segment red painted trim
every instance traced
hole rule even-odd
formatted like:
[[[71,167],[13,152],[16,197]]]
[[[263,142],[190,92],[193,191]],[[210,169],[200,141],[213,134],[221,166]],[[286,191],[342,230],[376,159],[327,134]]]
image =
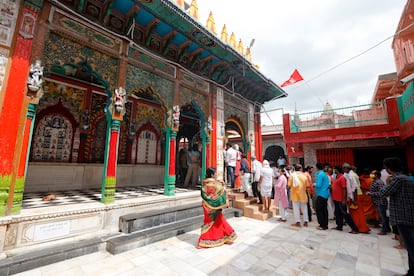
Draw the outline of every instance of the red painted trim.
[[[260,114],[255,114],[254,117],[254,124],[255,136],[256,156],[257,160],[262,161],[263,157],[263,149],[262,151],[263,146],[261,128],[261,121]]]
[[[323,133],[318,132],[319,135],[306,135],[305,132],[298,133],[298,135],[292,135],[288,140],[285,136],[285,143],[305,143],[326,142],[343,141],[354,140],[371,139],[384,138],[389,137],[387,138],[399,137],[399,131],[390,131],[386,132],[384,131],[380,131],[373,133],[354,133],[344,134],[348,132],[344,128],[343,133],[336,135],[335,134],[329,135],[323,135]]]
[[[0,131],[0,175],[7,175],[12,174],[15,154],[21,154],[19,153],[15,153],[18,137],[20,117],[22,110],[23,102],[25,94],[28,74],[30,54],[32,47],[32,39],[25,39],[19,35],[16,42],[15,50],[11,59],[10,76],[8,80],[2,109],[0,115],[0,121],[2,124],[2,129],[8,131]],[[33,15],[37,17],[37,13]]]
[[[217,125],[217,108],[216,103],[217,99],[215,94],[211,92],[210,102],[211,104],[210,111],[212,122],[212,129],[213,127],[210,137],[210,145],[212,146],[207,145],[208,150],[206,155],[207,157],[206,164],[207,168],[211,166],[213,167],[217,167],[217,132],[218,134]]]
[[[114,130],[111,130],[110,139],[110,145],[109,152],[107,169],[107,173],[106,177],[116,177],[116,173],[117,153],[117,144],[119,135],[118,131]]]
[[[169,172],[169,176],[175,176],[176,174],[176,152],[175,148],[176,144],[176,138],[172,139],[170,139],[170,157]]]
[[[403,141],[408,139],[414,137],[414,117],[411,118],[411,119],[404,124],[401,128],[400,136]]]

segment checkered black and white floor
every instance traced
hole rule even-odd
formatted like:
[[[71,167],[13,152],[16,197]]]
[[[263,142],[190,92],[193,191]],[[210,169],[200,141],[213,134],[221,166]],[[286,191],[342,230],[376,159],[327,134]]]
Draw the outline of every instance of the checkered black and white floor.
[[[87,203],[100,202],[101,198],[101,189],[91,189],[89,190],[77,190],[48,193],[41,192],[31,193],[24,193],[22,207],[24,209],[29,209],[45,207]],[[116,188],[115,200],[118,200],[147,197],[164,194],[164,188],[159,186],[141,186],[139,187],[122,187]],[[190,191],[195,189],[175,187],[175,193],[181,193]],[[43,197],[51,194],[56,195],[56,199],[47,201],[43,200]]]

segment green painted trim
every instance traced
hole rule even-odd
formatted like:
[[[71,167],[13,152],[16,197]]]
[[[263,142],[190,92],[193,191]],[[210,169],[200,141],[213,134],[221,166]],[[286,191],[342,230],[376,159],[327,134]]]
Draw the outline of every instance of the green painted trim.
[[[105,189],[102,190],[102,195],[101,202],[106,203],[113,203],[115,200],[116,181],[116,177],[107,177],[106,180],[106,184]]]
[[[43,0],[25,0],[25,3],[27,3],[39,8],[42,8],[43,6]]]
[[[0,175],[0,216],[5,216],[7,213],[7,206],[9,195],[10,189],[12,182],[12,175]]]
[[[169,187],[168,189],[169,183],[169,173],[170,153],[170,146],[171,132],[171,128],[166,128],[165,131],[166,136],[165,141],[166,141],[165,148],[165,159],[164,178],[164,194],[167,195],[168,195],[169,191]]]
[[[101,191],[101,202],[105,202],[106,201],[105,196],[105,189],[107,181],[107,170],[109,154],[110,140],[111,129],[112,121],[112,116],[108,110],[106,110],[107,129],[106,130],[106,141],[104,157],[103,174],[102,178]]]
[[[206,172],[206,155],[207,147],[206,149],[207,141],[206,136],[203,131],[201,136],[202,140],[202,163],[201,180],[202,182],[204,178],[205,180]]]
[[[20,177],[16,179],[16,181],[14,189],[14,193],[13,197],[12,204],[11,214],[19,214],[21,210],[25,183],[25,179],[24,177]]]
[[[28,107],[28,111],[26,116],[27,118],[32,120],[31,122],[30,129],[28,145],[26,158],[25,165],[24,180],[26,179],[28,166],[31,149],[33,134],[36,116],[37,105],[30,103],[29,103]]]
[[[168,184],[166,188],[165,190],[164,188],[164,194],[168,196],[174,196],[175,194],[175,188],[176,176],[174,175],[170,176],[168,176]]]

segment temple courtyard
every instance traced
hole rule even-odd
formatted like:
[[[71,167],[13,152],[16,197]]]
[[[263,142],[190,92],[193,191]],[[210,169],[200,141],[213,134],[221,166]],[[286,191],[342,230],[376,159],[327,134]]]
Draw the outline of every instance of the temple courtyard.
[[[255,220],[244,217],[235,217],[228,220],[238,234],[238,238],[233,244],[209,249],[196,249],[197,242],[200,230],[196,230],[171,238],[115,255],[111,254],[105,250],[30,270],[16,275],[24,276],[69,275],[123,275],[270,275],[385,275],[401,275],[407,272],[407,257],[406,250],[395,249],[396,241],[392,239],[392,235],[382,236],[377,235],[378,229],[372,229],[371,234],[348,234],[349,227],[345,226],[343,232],[332,230],[321,231],[316,229],[317,224],[315,215],[308,228],[296,228],[289,225],[293,222],[291,213],[286,223],[280,222],[275,218],[264,221]],[[330,228],[335,226],[334,221],[330,221]]]

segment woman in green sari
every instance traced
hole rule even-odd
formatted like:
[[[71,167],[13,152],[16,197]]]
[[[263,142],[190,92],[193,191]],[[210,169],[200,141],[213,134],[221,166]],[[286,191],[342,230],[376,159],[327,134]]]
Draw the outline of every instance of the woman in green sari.
[[[204,212],[204,223],[201,229],[201,234],[198,241],[198,248],[207,248],[220,246],[226,243],[229,244],[233,242],[237,237],[237,236],[234,230],[228,223],[223,215],[223,208],[228,208],[228,203],[226,195],[226,189],[225,184],[221,181],[216,179],[216,169],[211,167],[207,169],[206,177],[203,182],[201,190],[202,204]]]

